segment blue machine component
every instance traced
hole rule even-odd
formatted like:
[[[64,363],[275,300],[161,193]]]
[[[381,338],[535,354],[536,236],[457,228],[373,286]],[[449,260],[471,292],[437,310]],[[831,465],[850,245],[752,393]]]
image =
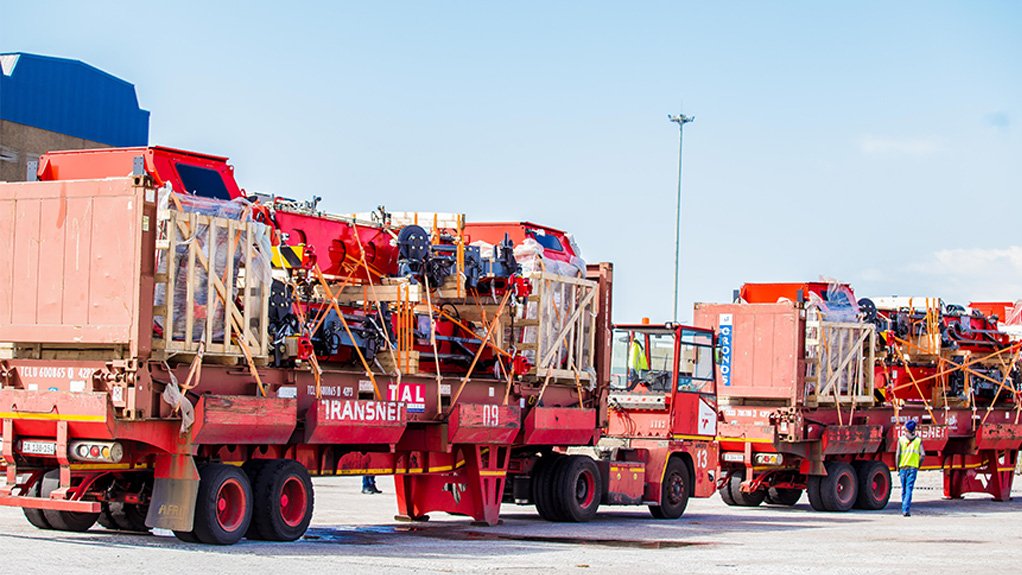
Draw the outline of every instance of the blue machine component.
[[[0,53],[0,119],[117,147],[144,146],[148,144],[149,126],[149,111],[140,109],[133,85],[80,61],[22,53]]]

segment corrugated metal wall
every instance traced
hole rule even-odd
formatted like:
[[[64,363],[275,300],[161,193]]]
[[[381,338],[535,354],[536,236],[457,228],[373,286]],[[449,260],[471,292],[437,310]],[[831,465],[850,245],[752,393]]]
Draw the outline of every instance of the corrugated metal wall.
[[[115,146],[143,146],[148,144],[149,112],[140,108],[133,85],[79,61],[22,53],[0,54],[0,119]]]

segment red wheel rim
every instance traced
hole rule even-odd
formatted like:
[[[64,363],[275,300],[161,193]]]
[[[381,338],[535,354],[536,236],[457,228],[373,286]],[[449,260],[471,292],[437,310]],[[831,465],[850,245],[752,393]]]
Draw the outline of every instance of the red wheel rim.
[[[216,497],[216,515],[219,526],[226,532],[233,532],[238,530],[243,522],[247,505],[246,495],[243,487],[237,479],[231,478],[226,481],[219,487]]]
[[[592,474],[587,471],[581,471],[576,482],[575,495],[577,501],[582,508],[587,508],[592,504],[595,497],[595,480]]]
[[[296,477],[292,476],[287,478],[282,487],[279,500],[280,511],[281,517],[285,524],[291,527],[298,526],[304,520],[307,508],[307,503],[308,499],[306,487],[302,481]]]
[[[886,476],[881,472],[877,472],[873,477],[872,486],[873,492],[876,498],[881,499],[888,489]]]
[[[855,485],[851,474],[843,473],[838,476],[836,483],[836,494],[839,501],[846,503],[853,499],[854,493],[853,486]]]

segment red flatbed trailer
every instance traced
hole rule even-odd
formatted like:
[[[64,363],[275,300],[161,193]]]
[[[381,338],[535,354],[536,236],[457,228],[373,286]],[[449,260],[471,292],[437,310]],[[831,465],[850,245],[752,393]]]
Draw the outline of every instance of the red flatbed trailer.
[[[297,235],[266,227],[274,218],[227,220],[208,211],[246,206],[244,199],[218,204],[157,189],[178,174],[191,156],[226,181],[212,187],[239,190],[223,158],[154,148],[124,152],[95,151],[104,158],[117,158],[112,178],[67,179],[53,170],[60,153],[42,164],[43,182],[0,183],[0,238],[15,248],[0,256],[0,341],[15,342],[15,358],[0,361],[0,416],[7,483],[0,491],[0,505],[23,507],[29,521],[40,528],[85,530],[95,522],[125,530],[171,529],[184,540],[227,545],[244,537],[291,541],[306,532],[315,499],[309,475],[395,475],[398,515],[414,521],[440,510],[495,525],[502,500],[536,504],[545,519],[579,521],[591,519],[600,504],[648,504],[656,517],[679,517],[690,494],[708,497],[714,486],[712,434],[688,437],[699,425],[686,411],[700,401],[712,403],[712,390],[680,395],[678,385],[666,390],[672,416],[670,443],[624,437],[636,445],[587,455],[565,453],[574,448],[594,448],[607,433],[611,337],[610,312],[613,272],[611,264],[589,265],[588,279],[555,280],[590,292],[583,320],[593,343],[570,339],[594,369],[562,384],[563,374],[550,367],[545,380],[520,376],[530,363],[497,377],[488,372],[442,373],[426,373],[369,367],[358,344],[350,346],[362,365],[319,363],[306,336],[269,336],[278,294],[260,274],[274,233],[283,248]],[[309,269],[290,270],[305,282],[295,288],[320,294],[310,312],[335,309],[350,339],[357,341],[348,324],[364,317],[355,306],[336,303],[353,288],[330,283],[313,261]],[[229,265],[220,264],[218,246],[201,246],[199,229],[224,236]],[[503,298],[532,302],[527,283],[508,281]],[[369,285],[356,287],[361,302],[373,290],[412,294],[414,286]],[[359,221],[323,217],[319,228],[363,230]],[[83,151],[64,167],[66,178],[91,168]],[[209,213],[185,212],[180,202],[196,202]],[[354,240],[360,251],[352,260],[367,265],[365,247]],[[134,176],[121,174],[131,153]],[[298,346],[281,361],[274,350]],[[309,244],[321,257],[331,246]],[[713,334],[693,329],[705,344]],[[184,274],[187,290],[175,289]],[[615,408],[614,422],[628,410]]]
[[[890,498],[896,445],[905,421],[916,420],[926,454],[922,469],[943,471],[945,496],[956,499],[967,493],[989,493],[998,501],[1008,500],[1022,437],[1017,369],[1020,346],[986,330],[975,330],[976,340],[963,338],[956,331],[936,326],[979,322],[982,317],[918,312],[904,308],[878,311],[871,301],[860,300],[861,311],[857,317],[829,321],[804,300],[811,291],[802,284],[786,284],[775,289],[759,289],[769,299],[732,304],[696,304],[696,324],[719,332],[721,354],[718,385],[723,420],[718,429],[722,478],[719,492],[728,505],[755,506],[763,502],[793,506],[806,490],[814,510],[883,509]],[[1002,360],[1006,368],[997,379],[987,370]],[[965,392],[955,387],[956,374],[968,381]],[[830,293],[850,293],[847,286]],[[850,303],[846,298],[835,309]],[[984,395],[983,386],[993,391]]]

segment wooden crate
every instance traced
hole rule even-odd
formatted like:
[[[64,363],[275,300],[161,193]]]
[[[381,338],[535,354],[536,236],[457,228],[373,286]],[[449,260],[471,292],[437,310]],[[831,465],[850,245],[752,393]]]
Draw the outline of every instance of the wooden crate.
[[[828,322],[816,320],[806,320],[805,353],[805,404],[811,407],[821,404],[841,404],[872,405],[874,401],[875,328],[873,324]]]
[[[164,337],[153,339],[154,358],[162,359],[174,356],[191,357],[200,351],[213,362],[217,357],[265,359],[269,352],[268,309],[271,253],[267,252],[269,229],[263,224],[176,210],[161,210],[157,217],[161,235],[157,243],[157,257],[161,264],[154,280],[158,290],[162,289],[165,297],[154,306],[154,317],[163,319]]]
[[[419,372],[420,355],[418,351],[413,351],[396,350],[392,353],[388,350],[384,349],[379,351],[375,357],[384,373],[391,375],[395,374],[399,371],[404,374],[414,374]]]
[[[532,272],[528,277],[532,285],[532,292],[514,323],[516,332],[515,338],[518,348],[524,351],[534,366],[525,377],[554,383],[563,382],[575,385],[578,380],[588,382],[594,372],[595,328],[598,300],[598,282],[543,272]]]

